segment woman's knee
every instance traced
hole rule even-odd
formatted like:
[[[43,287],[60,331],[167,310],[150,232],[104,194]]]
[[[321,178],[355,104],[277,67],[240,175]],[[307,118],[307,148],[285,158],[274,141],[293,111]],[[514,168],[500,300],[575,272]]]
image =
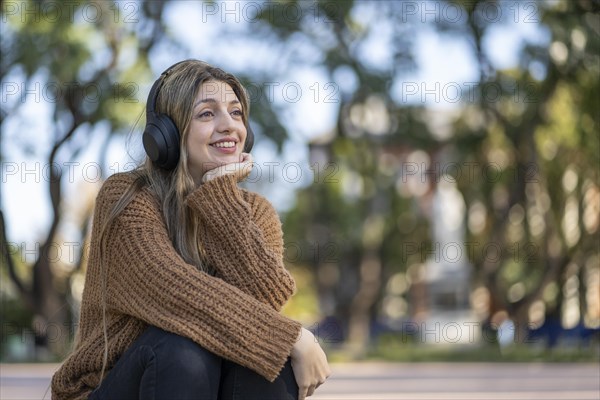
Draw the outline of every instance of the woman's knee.
[[[154,327],[158,338],[152,346],[156,361],[159,375],[175,375],[181,378],[189,378],[197,380],[218,380],[222,359],[188,338]]]
[[[297,400],[299,391],[291,365],[291,361],[289,358],[278,377],[271,383],[254,371],[230,361],[224,361],[224,375],[221,381],[220,394],[219,398],[223,400]]]

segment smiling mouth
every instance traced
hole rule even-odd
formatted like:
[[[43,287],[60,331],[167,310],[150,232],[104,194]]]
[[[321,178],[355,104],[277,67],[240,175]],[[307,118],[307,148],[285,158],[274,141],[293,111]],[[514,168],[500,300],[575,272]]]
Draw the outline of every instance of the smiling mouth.
[[[232,148],[236,145],[234,141],[224,141],[226,142],[221,142],[210,144],[211,146],[219,148]]]

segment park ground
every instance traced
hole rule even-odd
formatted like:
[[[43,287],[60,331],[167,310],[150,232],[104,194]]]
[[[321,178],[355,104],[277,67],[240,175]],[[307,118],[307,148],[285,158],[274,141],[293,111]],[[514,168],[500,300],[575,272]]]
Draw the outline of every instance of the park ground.
[[[507,400],[600,400],[600,365],[593,363],[394,363],[369,362],[365,363],[332,363],[332,377],[312,395],[313,400]],[[58,364],[0,364],[0,400],[50,399],[49,384],[52,373],[58,368]]]

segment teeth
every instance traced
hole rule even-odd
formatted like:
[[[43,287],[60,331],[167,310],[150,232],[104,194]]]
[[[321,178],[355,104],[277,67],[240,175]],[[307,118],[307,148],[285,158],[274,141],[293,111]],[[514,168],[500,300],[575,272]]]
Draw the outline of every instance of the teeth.
[[[213,144],[214,147],[219,147],[228,148],[233,147],[235,146],[235,142],[231,141],[227,142],[221,142]]]

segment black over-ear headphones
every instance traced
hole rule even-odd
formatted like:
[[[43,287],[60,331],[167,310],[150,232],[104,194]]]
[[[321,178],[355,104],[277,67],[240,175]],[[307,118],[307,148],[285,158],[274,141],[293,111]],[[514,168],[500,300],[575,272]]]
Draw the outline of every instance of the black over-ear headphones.
[[[153,85],[149,93],[146,105],[146,124],[142,138],[145,151],[154,164],[163,169],[170,170],[175,168],[180,158],[180,136],[179,131],[173,120],[167,114],[156,114],[156,105],[158,93],[165,79],[174,67],[188,60],[184,60],[173,65],[163,72]],[[253,146],[254,136],[249,125],[247,127],[247,135],[243,151],[249,153]]]

